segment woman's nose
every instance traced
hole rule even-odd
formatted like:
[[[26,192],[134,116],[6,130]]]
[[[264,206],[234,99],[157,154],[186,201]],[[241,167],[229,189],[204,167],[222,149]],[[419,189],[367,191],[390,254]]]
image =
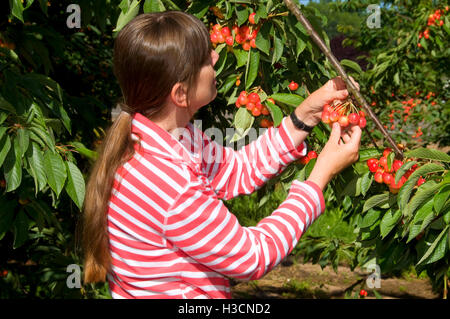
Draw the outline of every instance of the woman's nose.
[[[219,54],[214,50],[212,50],[212,62],[213,66],[215,65],[219,58]]]

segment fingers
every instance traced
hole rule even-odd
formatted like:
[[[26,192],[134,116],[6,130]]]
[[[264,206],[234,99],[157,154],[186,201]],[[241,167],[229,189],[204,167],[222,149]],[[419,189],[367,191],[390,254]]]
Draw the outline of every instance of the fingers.
[[[330,136],[329,141],[333,143],[339,144],[340,140],[341,132],[341,128],[339,124],[340,123],[335,122],[334,124],[333,122],[332,130]]]
[[[349,143],[359,148],[362,132],[361,128],[357,125],[356,125],[351,128],[351,134],[350,138]]]
[[[353,77],[349,76],[350,79],[353,84],[357,89],[359,92],[360,90],[360,85],[355,81]]]

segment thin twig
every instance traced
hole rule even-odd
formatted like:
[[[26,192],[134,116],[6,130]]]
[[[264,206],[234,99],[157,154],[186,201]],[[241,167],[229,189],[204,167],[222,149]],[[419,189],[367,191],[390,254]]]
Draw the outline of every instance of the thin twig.
[[[403,154],[402,152],[389,134],[359,91],[350,79],[342,66],[330,50],[322,39],[314,29],[306,17],[302,13],[298,6],[291,0],[284,0],[284,2],[288,8],[294,15],[297,19],[306,29],[309,35],[319,48],[323,52],[340,76],[345,82],[349,91],[363,108],[375,124],[391,145],[398,159],[403,159]]]

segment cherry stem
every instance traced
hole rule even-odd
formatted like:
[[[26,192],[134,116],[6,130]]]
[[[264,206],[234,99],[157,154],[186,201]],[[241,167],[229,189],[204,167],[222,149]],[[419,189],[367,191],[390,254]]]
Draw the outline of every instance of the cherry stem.
[[[342,66],[328,47],[323,40],[314,29],[307,18],[302,13],[299,7],[291,0],[283,0],[286,6],[297,19],[306,29],[312,39],[328,59],[331,64],[344,81],[350,94],[354,96],[358,103],[364,109],[380,131],[384,135],[396,154],[396,158],[402,160],[404,156],[402,152],[384,127],[371,108],[349,77]]]

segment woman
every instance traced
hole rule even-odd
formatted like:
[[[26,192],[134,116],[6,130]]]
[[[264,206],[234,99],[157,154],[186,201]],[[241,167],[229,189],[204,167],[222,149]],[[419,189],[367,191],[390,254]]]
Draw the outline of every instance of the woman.
[[[254,227],[242,227],[219,199],[229,199],[242,194],[249,194],[261,187],[267,180],[277,175],[290,163],[306,154],[305,139],[311,128],[319,122],[323,105],[337,99],[345,99],[348,93],[342,80],[338,78],[331,80],[308,97],[295,111],[293,117],[285,117],[278,128],[271,127],[257,139],[238,151],[220,145],[189,123],[196,111],[213,100],[217,95],[214,66],[219,56],[211,47],[208,31],[202,22],[193,16],[182,12],[164,12],[139,15],[122,29],[115,40],[114,55],[114,70],[123,94],[122,111],[108,132],[88,182],[83,218],[84,283],[108,280],[113,298],[231,298],[228,277],[249,280],[259,279],[290,253],[304,231],[324,210],[325,206],[322,192],[332,177],[357,159],[361,130],[356,125],[350,133],[341,134],[339,125],[333,127],[331,135],[307,181],[293,181],[287,199],[268,217],[263,219]],[[180,137],[176,132],[183,127],[186,133]],[[301,122],[307,126],[295,125],[293,120]]]

